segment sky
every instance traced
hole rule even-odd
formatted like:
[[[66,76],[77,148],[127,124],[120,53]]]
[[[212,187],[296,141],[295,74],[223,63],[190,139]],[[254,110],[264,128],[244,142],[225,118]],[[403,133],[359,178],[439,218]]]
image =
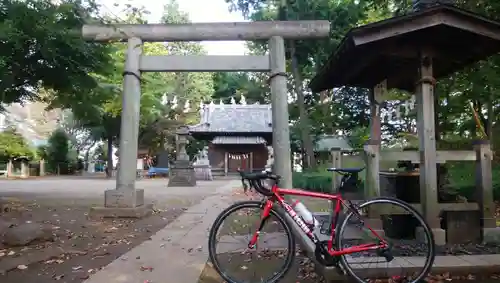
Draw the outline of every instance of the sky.
[[[192,22],[240,22],[244,20],[241,14],[237,13],[229,13],[228,6],[224,0],[178,0],[179,5],[181,10],[188,13]],[[148,18],[148,23],[158,23],[161,17],[163,10],[163,5],[168,1],[154,0],[100,0],[99,2],[104,5],[104,10],[111,10],[112,13],[120,17],[119,10],[115,10],[114,3],[124,4],[129,3],[135,6],[143,6],[151,13]],[[244,42],[238,41],[228,41],[230,42],[220,41],[218,42],[202,42],[209,55],[244,55],[246,50]]]

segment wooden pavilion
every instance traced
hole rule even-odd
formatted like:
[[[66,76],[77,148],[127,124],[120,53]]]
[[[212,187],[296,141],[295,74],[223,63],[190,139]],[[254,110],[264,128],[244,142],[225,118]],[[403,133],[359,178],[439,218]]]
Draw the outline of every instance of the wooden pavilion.
[[[452,152],[436,151],[434,101],[434,86],[437,79],[445,77],[473,63],[487,58],[500,51],[500,23],[450,5],[434,5],[405,15],[358,27],[349,31],[340,45],[310,84],[311,91],[318,92],[343,86],[371,88],[371,133],[370,141],[365,147],[367,162],[366,197],[380,195],[379,160],[409,160],[420,163],[420,204],[413,204],[424,214],[434,233],[436,244],[444,244],[447,235],[440,225],[439,217],[442,210],[457,211],[475,211],[480,213],[483,239],[497,238],[500,233],[495,224],[492,194],[491,155],[490,145],[487,140],[478,141],[473,151]],[[417,118],[419,138],[419,151],[400,153],[381,152],[380,105],[386,88],[394,88],[417,93]],[[477,203],[438,204],[437,191],[437,164],[448,160],[474,160],[477,165]],[[373,216],[374,226],[378,220]]]
[[[233,103],[229,104],[216,104],[212,103],[206,104],[200,109],[201,120],[199,124],[190,127],[189,132],[194,139],[209,140],[208,155],[213,174],[225,175],[236,173],[238,168],[248,171],[259,171],[264,170],[268,156],[268,152],[267,145],[272,145],[272,125],[271,106],[267,104],[237,104]]]

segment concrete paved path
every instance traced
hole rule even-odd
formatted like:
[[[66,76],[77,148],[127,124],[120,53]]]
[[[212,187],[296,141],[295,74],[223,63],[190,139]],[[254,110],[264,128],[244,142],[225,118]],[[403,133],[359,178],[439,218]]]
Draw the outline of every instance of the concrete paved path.
[[[190,208],[172,223],[161,230],[149,240],[136,247],[89,278],[85,283],[132,283],[145,282],[158,283],[162,282],[193,283],[197,282],[208,258],[208,233],[215,219],[220,212],[235,201],[231,198],[232,190],[242,184],[238,181],[229,181],[223,186],[215,190],[213,195],[206,198],[198,204]]]

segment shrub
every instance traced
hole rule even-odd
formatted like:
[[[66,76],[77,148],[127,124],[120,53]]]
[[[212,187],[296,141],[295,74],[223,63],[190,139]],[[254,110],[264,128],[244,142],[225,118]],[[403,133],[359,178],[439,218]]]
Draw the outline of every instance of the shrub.
[[[447,162],[449,178],[451,183],[452,188],[457,191],[459,195],[463,196],[470,200],[474,200],[476,192],[475,177],[475,162]],[[492,175],[493,195],[495,200],[500,200],[500,165],[492,165]]]
[[[331,193],[333,190],[332,178],[334,177],[333,173],[322,170],[324,171],[312,172],[294,172],[293,177],[293,187],[315,192]],[[361,179],[360,184],[356,187],[360,190],[363,190],[364,185]]]

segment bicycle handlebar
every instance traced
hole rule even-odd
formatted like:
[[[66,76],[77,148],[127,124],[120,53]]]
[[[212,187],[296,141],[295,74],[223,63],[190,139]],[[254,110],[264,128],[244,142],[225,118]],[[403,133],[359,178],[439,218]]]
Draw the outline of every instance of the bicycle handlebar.
[[[265,187],[262,183],[263,180],[273,180],[277,183],[281,177],[279,175],[273,174],[270,172],[255,172],[257,173],[249,172],[245,172],[239,169],[236,171],[238,171],[242,179],[242,183],[245,189],[247,187],[244,181],[247,180],[249,183],[251,187],[252,187],[261,194],[265,196],[271,196],[273,195],[271,191]]]

